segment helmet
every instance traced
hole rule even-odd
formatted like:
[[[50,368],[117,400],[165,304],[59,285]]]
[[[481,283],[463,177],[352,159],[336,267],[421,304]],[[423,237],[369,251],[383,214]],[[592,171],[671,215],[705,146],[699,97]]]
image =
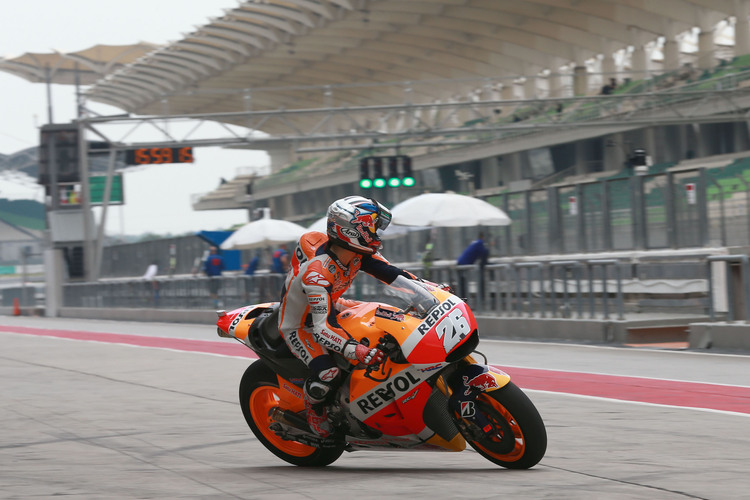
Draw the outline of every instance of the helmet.
[[[373,199],[368,199],[361,196],[351,196],[338,200],[331,204],[327,212],[327,233],[331,240],[350,250],[362,254],[374,254],[382,246],[378,230],[384,230],[390,223],[392,216],[388,209]]]

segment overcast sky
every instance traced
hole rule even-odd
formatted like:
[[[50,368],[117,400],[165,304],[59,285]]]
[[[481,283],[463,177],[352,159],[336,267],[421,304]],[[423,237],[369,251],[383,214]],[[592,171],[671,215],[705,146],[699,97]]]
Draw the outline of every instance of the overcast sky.
[[[223,15],[223,9],[238,5],[232,0],[130,0],[123,2],[108,0],[27,0],[13,3],[0,18],[0,57],[11,58],[29,52],[78,51],[97,44],[123,45],[142,41],[161,44],[182,38],[182,34],[208,22],[208,18]],[[221,178],[231,179],[240,171],[249,167],[264,170],[269,166],[267,156],[260,152],[223,150],[219,148],[202,148],[195,151],[196,164],[160,165],[127,169],[124,180],[126,206],[111,209],[106,226],[108,234],[139,234],[147,232],[180,234],[189,231],[221,229],[248,220],[245,210],[218,211],[192,211],[190,196],[207,192],[218,186]],[[31,82],[0,70],[0,153],[7,154],[38,144],[39,136],[38,127],[47,123],[47,101],[45,85]],[[74,86],[54,85],[52,97],[54,122],[63,123],[73,120],[75,112]],[[40,192],[33,183],[10,183],[6,181],[0,183],[0,197],[15,198],[33,196],[41,202]],[[103,114],[120,113],[119,109],[93,103],[91,108]]]

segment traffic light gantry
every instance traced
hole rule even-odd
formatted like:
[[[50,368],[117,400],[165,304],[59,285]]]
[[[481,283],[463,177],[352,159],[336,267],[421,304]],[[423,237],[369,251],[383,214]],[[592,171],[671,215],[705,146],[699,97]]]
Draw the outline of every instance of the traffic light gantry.
[[[398,155],[394,156],[372,156],[360,159],[360,187],[364,189],[392,187],[392,188],[403,187],[411,187],[415,185],[415,181],[412,170],[411,157],[404,155]],[[384,170],[387,170],[387,176],[384,175]]]

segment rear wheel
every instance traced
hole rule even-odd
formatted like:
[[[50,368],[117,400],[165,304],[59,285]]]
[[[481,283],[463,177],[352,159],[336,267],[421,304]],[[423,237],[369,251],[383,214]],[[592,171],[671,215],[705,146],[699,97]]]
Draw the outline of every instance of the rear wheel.
[[[317,467],[329,465],[339,458],[344,451],[343,446],[334,448],[316,448],[295,441],[285,440],[280,437],[269,428],[272,422],[268,412],[279,405],[279,390],[276,374],[259,359],[248,367],[241,380],[239,392],[240,404],[245,418],[249,426],[257,438],[267,449],[286,462],[300,466]]]
[[[541,417],[531,401],[514,383],[510,382],[505,386],[495,390],[479,394],[476,400],[475,408],[489,420],[493,428],[489,433],[482,432],[475,424],[464,421],[459,427],[467,441],[477,452],[492,462],[504,467],[514,469],[527,469],[537,464],[545,454],[547,445],[547,437],[545,427]]]

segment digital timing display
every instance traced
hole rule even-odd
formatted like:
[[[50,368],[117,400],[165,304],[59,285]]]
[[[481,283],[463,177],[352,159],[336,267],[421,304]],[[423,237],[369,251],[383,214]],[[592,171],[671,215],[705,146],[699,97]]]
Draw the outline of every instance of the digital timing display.
[[[193,147],[187,147],[173,148],[165,147],[158,147],[154,148],[142,148],[126,151],[125,163],[129,165],[161,164],[180,163],[193,163]]]

